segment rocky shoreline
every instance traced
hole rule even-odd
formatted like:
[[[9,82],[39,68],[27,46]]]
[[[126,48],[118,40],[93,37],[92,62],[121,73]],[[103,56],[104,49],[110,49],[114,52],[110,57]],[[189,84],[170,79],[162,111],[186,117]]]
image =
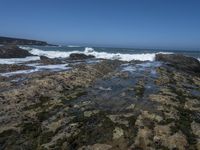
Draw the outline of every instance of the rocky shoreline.
[[[158,55],[155,62],[142,62],[136,61],[126,62],[115,60],[97,60],[91,56],[78,55],[73,54],[72,57],[60,60],[43,57],[36,63],[47,64],[63,64],[68,63],[71,68],[70,70],[52,72],[44,71],[6,77],[0,76],[0,149],[10,150],[11,149],[40,149],[99,150],[106,150],[145,149],[165,149],[196,150],[200,149],[200,74],[199,70],[200,66],[199,62],[192,58],[182,56],[170,55]],[[32,69],[23,64],[1,65],[0,73],[4,73],[10,71]],[[87,63],[92,60],[97,62],[93,63]]]

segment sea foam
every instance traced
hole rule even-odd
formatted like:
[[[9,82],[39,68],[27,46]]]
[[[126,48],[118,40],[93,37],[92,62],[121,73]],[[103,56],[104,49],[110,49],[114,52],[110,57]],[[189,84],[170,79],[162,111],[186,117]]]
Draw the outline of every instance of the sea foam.
[[[31,57],[21,58],[14,58],[4,59],[0,59],[0,64],[17,64],[26,62],[31,61],[41,60],[40,59],[40,57],[38,56],[29,56]]]
[[[151,53],[133,54],[127,54],[117,53],[99,52],[95,51],[94,49],[90,47],[86,47],[84,51],[76,51],[76,50],[68,52],[60,51],[45,51],[40,49],[27,47],[20,47],[27,50],[28,50],[31,54],[41,56],[46,56],[50,58],[65,58],[70,56],[70,54],[75,53],[82,53],[88,55],[93,55],[97,58],[106,59],[112,59],[112,60],[116,59],[124,61],[138,60],[143,61],[153,61],[157,53]],[[168,54],[170,53],[162,52],[158,52],[161,53]]]
[[[45,56],[51,58],[63,58],[70,57],[68,56],[72,53],[80,53],[80,51],[62,52],[64,51],[45,51],[37,48],[23,47],[19,47],[21,48],[29,51],[31,54],[41,56]]]
[[[8,77],[20,74],[28,74],[32,73],[46,70],[53,71],[57,71],[68,70],[72,68],[67,66],[69,65],[68,64],[64,64],[50,65],[45,65],[31,64],[27,64],[27,66],[31,66],[36,68],[32,69],[26,70],[20,70],[11,72],[1,73],[0,74],[2,76]]]
[[[86,46],[84,53],[88,55],[93,55],[97,58],[108,59],[112,59],[112,60],[116,59],[124,61],[138,60],[143,61],[153,61],[155,59],[155,55],[158,54],[158,53],[150,53],[134,54],[127,54],[115,53],[99,52],[95,51],[93,48],[87,47]],[[159,53],[168,54],[170,53],[164,52],[159,52]]]

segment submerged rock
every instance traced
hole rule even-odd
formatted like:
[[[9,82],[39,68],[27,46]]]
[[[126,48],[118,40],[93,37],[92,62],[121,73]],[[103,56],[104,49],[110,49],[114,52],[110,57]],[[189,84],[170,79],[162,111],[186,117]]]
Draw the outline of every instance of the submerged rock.
[[[193,72],[200,73],[200,62],[196,59],[192,57],[185,56],[180,54],[157,54],[155,60],[158,61],[163,61],[168,63],[176,68],[180,69],[184,71],[188,71]]]
[[[34,56],[26,50],[24,50],[14,45],[6,45],[8,46],[4,46],[0,47],[0,58],[24,58],[28,56]]]
[[[79,60],[88,59],[95,58],[95,56],[91,55],[87,55],[79,53],[73,53],[71,54],[70,54],[69,58],[73,60]]]

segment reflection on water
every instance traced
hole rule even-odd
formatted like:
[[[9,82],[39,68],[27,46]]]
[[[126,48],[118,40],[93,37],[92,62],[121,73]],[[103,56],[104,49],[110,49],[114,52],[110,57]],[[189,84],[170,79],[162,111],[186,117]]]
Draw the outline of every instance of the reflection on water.
[[[148,100],[148,95],[158,91],[158,87],[154,83],[154,81],[157,77],[156,68],[162,64],[159,62],[146,62],[141,64],[124,64],[119,67],[114,75],[108,78],[104,79],[97,80],[93,85],[86,90],[86,94],[76,99],[72,103],[78,104],[82,103],[86,101],[90,101],[91,108],[102,109],[100,110],[116,112],[128,111],[129,106],[134,106],[135,112],[139,112],[143,108],[147,109],[151,109],[156,106],[154,103]]]

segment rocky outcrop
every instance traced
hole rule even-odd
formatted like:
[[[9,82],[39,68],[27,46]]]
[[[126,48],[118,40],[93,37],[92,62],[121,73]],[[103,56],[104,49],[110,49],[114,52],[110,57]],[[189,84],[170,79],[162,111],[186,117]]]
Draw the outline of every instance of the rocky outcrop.
[[[14,45],[10,45],[8,46],[9,45],[0,47],[0,58],[24,58],[28,56],[34,56],[26,50],[24,50]]]
[[[49,45],[47,42],[34,40],[22,39],[16,38],[4,37],[0,37],[0,44],[7,45],[8,44],[23,45],[38,45],[42,46]]]
[[[157,61],[161,61],[166,62],[175,67],[182,70],[187,71],[193,72],[200,73],[200,62],[196,59],[192,57],[185,56],[180,54],[157,54],[155,60]]]
[[[46,65],[51,64],[60,64],[63,62],[59,59],[57,58],[51,59],[53,58],[49,58],[45,56],[40,56],[40,62]]]
[[[79,53],[73,53],[71,54],[70,54],[69,58],[73,60],[79,60],[88,59],[95,58],[95,56],[91,55],[87,55]]]

